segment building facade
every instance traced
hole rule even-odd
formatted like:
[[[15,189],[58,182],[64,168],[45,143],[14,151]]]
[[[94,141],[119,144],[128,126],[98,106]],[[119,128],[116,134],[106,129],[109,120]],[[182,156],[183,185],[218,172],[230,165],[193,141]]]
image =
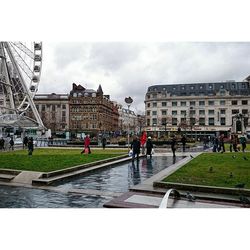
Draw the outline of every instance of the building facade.
[[[70,92],[69,99],[69,124],[70,130],[73,134],[86,133],[91,133],[96,135],[101,134],[108,132],[113,132],[118,130],[118,121],[119,117],[118,108],[110,99],[110,95],[104,95],[102,89],[101,84],[96,91],[92,89],[87,89],[80,85],[73,83],[72,88]]]
[[[57,135],[63,134],[64,132],[69,130],[69,95],[67,94],[59,94],[53,93],[51,94],[37,94],[34,98],[34,102],[41,118],[44,124],[44,125],[47,129],[51,129],[52,134]],[[29,117],[32,114],[28,114]]]
[[[198,136],[207,135],[215,135],[219,133],[241,132],[250,131],[250,119],[248,119],[250,114],[250,80],[249,77],[241,82],[230,81],[224,82],[199,83],[183,84],[154,85],[149,87],[146,94],[145,99],[146,130],[154,132],[157,134],[168,134],[172,131],[185,131],[189,135],[194,135]]]
[[[137,121],[137,117],[134,111],[130,109],[126,108],[125,108],[120,104],[118,104],[119,120],[119,130],[121,135],[127,134],[127,132],[134,134],[136,133]]]

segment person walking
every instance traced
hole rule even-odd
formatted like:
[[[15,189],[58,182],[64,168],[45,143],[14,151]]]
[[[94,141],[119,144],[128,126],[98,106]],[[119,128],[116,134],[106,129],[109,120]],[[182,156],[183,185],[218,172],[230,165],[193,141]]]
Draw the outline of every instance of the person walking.
[[[140,139],[140,140],[142,151],[143,156],[145,153],[145,146],[147,139],[147,135],[146,131],[143,131]]]
[[[14,142],[13,137],[11,137],[9,143],[9,151],[11,148],[13,152],[14,149]]]
[[[32,156],[30,155],[32,155],[34,150],[33,137],[30,137],[28,140],[28,145],[27,143],[28,147],[28,155]]]
[[[238,152],[237,146],[239,142],[238,135],[236,134],[235,133],[232,139],[232,143],[234,152]]]
[[[149,136],[146,143],[146,155],[149,155],[151,159],[152,155],[153,143],[152,144],[151,137]]]
[[[219,149],[221,150],[218,150],[222,152],[220,153],[224,153],[225,151],[224,138],[224,134],[220,134],[222,135],[219,137]]]
[[[104,151],[107,143],[107,140],[104,136],[102,139],[102,145]]]
[[[231,134],[230,141],[229,142],[230,144],[229,149],[231,153],[233,149],[233,146],[234,134]]]
[[[23,139],[23,149],[26,148],[27,148],[28,144],[28,138],[26,135]]]
[[[240,143],[242,147],[242,152],[245,152],[246,146],[246,137],[242,134],[239,141],[240,141]]]
[[[183,152],[185,152],[186,146],[186,144],[187,140],[185,135],[183,135],[181,139],[182,146],[183,150]]]
[[[219,151],[219,141],[217,136],[213,138],[213,152],[215,152]]]
[[[177,140],[175,134],[172,138],[171,143],[171,148],[173,155],[173,157],[176,157],[175,153],[177,148]]]
[[[4,147],[5,141],[3,138],[4,137],[1,137],[0,142],[0,149],[1,151],[5,149]]]
[[[81,155],[82,153],[86,153],[86,150],[88,154],[91,154],[90,145],[90,138],[88,134],[84,139],[84,148],[82,152],[81,151]]]
[[[132,157],[132,163],[134,160],[136,155],[137,161],[139,161],[140,147],[140,141],[139,141],[137,136],[134,136],[133,140],[131,144],[131,148],[133,152]]]

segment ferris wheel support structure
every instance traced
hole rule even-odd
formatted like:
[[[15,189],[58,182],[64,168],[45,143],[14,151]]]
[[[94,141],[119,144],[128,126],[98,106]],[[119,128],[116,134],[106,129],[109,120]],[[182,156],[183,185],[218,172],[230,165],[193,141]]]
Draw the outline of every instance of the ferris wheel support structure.
[[[41,75],[42,61],[42,42],[33,42],[33,48],[29,49],[25,43],[19,42],[0,42],[0,127],[17,127],[25,129],[26,128],[35,128],[39,130],[45,130],[45,128],[39,114],[35,104],[34,105],[33,99],[37,91]]]
[[[22,86],[24,90],[26,95],[23,101],[18,109],[20,109],[25,102],[27,100],[31,108],[36,120],[37,121],[40,128],[44,128],[44,126],[39,114],[35,105],[33,101],[33,99],[30,94],[30,92],[24,80],[15,60],[11,50],[8,43],[5,43],[6,49],[8,51],[12,64],[18,75],[18,77]]]

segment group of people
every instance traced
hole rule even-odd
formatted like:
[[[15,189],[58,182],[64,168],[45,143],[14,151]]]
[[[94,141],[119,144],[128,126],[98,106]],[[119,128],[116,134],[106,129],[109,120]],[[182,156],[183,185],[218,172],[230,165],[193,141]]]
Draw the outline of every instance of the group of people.
[[[242,152],[245,152],[246,146],[247,141],[245,136],[242,134],[240,137],[236,134],[232,134],[229,141],[230,146],[229,147],[230,152],[237,152],[242,150]],[[225,151],[225,138],[224,134],[220,134],[222,135],[215,137],[212,139],[213,145],[213,152],[219,152],[224,153]]]
[[[0,150],[3,151],[8,149],[9,150],[14,150],[14,141],[12,137],[8,137],[5,139],[2,137],[1,136],[0,143]]]
[[[14,145],[15,145],[13,137],[8,137],[4,139],[5,138],[1,137],[0,142],[0,150],[3,151],[8,149],[13,151],[14,149]],[[34,148],[33,137],[29,137],[29,139],[26,135],[23,140],[23,149],[27,148],[28,150],[28,155],[32,155]]]
[[[139,140],[138,136],[134,136],[133,140],[130,146],[130,147],[132,151],[132,160],[133,162],[136,157],[137,161],[139,160],[139,155],[141,150],[140,150],[142,147],[142,154],[145,155],[145,148],[146,150],[146,156],[148,156],[152,157],[153,149],[153,145],[150,135],[148,138],[146,132],[143,132]]]
[[[230,144],[230,152],[235,151],[233,152],[237,152],[241,150],[242,148],[242,152],[245,152],[246,146],[246,141],[247,143],[246,137],[242,135],[241,137],[240,135],[240,139],[237,134],[233,134],[231,135]],[[241,144],[241,149],[240,147]]]

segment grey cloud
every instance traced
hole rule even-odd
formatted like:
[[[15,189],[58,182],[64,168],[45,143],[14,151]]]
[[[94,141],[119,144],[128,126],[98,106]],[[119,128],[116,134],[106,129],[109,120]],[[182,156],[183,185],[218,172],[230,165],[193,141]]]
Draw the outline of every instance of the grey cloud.
[[[144,109],[144,99],[148,86],[156,84],[203,82],[234,80],[242,80],[250,74],[250,62],[249,58],[250,48],[250,43],[214,43],[210,42],[204,43],[199,42],[163,43],[116,43],[63,43],[49,45],[54,52],[52,62],[47,61],[42,74],[43,87],[39,89],[48,92],[54,91],[70,90],[72,82],[83,84],[87,83],[89,88],[97,89],[98,84],[102,84],[105,94],[110,94],[112,100],[118,100],[124,104],[124,96],[130,96],[134,98],[133,106],[140,110]]]

